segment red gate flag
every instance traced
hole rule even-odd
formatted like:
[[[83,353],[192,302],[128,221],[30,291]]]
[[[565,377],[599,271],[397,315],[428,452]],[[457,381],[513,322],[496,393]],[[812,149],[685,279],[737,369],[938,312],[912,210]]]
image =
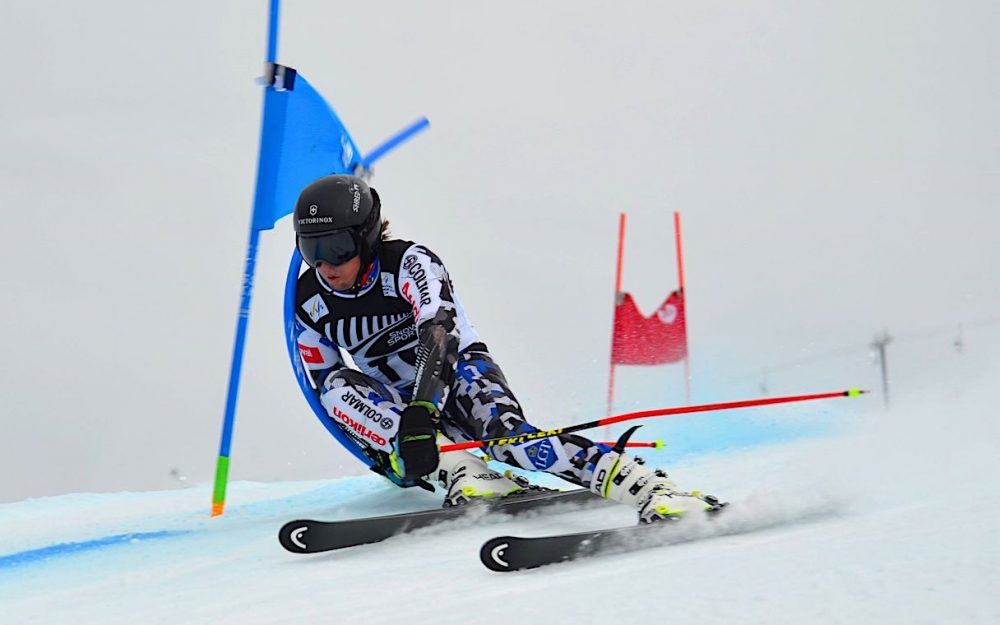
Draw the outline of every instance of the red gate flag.
[[[686,326],[683,289],[678,289],[670,294],[651,316],[645,317],[638,308],[631,294],[624,292],[618,293],[614,316],[614,328],[611,359],[613,364],[638,365],[651,365],[678,362],[687,356]]]

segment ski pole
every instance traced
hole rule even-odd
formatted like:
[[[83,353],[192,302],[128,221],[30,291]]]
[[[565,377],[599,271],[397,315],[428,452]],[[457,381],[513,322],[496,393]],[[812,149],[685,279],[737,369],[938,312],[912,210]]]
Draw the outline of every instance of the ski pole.
[[[659,450],[665,448],[666,444],[661,438],[654,441],[638,442],[628,441],[624,447],[639,448],[651,448]],[[439,448],[439,452],[443,453],[465,449],[465,447],[456,447],[456,445],[466,445],[466,443],[445,444]],[[609,446],[613,446],[616,444],[615,440],[610,442],[600,442],[597,443]]]
[[[626,447],[663,449],[666,445],[662,439],[658,439],[654,441],[642,442],[634,442],[630,441],[626,443]],[[617,443],[613,441],[611,442],[601,442],[598,444],[613,446]]]
[[[551,430],[544,430],[513,436],[445,445],[440,448],[441,452],[521,443],[533,440],[580,431],[600,426],[631,420],[660,416],[724,410],[739,408],[807,401],[840,397],[856,397],[869,392],[866,390],[850,389],[844,391],[739,401],[648,410],[623,414]]]

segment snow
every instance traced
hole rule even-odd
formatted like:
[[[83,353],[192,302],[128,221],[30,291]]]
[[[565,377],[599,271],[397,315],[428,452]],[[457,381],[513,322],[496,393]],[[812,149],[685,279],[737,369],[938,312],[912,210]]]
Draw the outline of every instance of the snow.
[[[232,484],[224,517],[207,518],[208,485],[170,491],[64,495],[0,505],[0,599],[5,623],[375,623],[468,623],[544,621],[559,623],[619,622],[780,623],[1000,623],[1000,605],[993,593],[1000,583],[1000,494],[992,484],[1000,463],[992,448],[997,440],[996,403],[984,385],[957,394],[943,391],[885,413],[877,403],[838,411],[843,426],[826,435],[691,456],[667,466],[668,451],[647,458],[666,465],[681,484],[720,494],[733,503],[723,517],[681,525],[665,545],[647,550],[612,554],[510,574],[491,573],[478,562],[478,546],[495,535],[539,535],[631,523],[634,513],[622,507],[544,513],[525,518],[464,520],[375,544],[311,557],[284,553],[275,539],[279,525],[295,517],[346,518],[438,506],[437,496],[414,489],[398,490],[372,474],[325,481]]]
[[[376,179],[397,235],[427,243],[446,260],[461,296],[535,424],[547,428],[603,415],[618,211],[629,211],[624,284],[646,311],[676,285],[665,244],[673,209],[683,213],[695,403],[880,384],[866,345],[875,332],[891,332],[892,411],[878,397],[649,421],[636,438],[667,440],[666,450],[646,456],[686,486],[721,495],[734,505],[714,523],[678,527],[673,544],[505,575],[488,572],[477,560],[478,546],[495,534],[538,535],[633,523],[633,512],[620,508],[457,523],[369,546],[306,558],[281,550],[277,529],[293,517],[346,518],[436,507],[441,496],[396,489],[358,467],[310,415],[287,371],[280,299],[293,238],[287,218],[261,240],[226,515],[207,517],[256,166],[266,2],[81,3],[65,1],[0,4],[0,41],[18,61],[17,95],[0,100],[0,204],[8,208],[0,249],[3,286],[0,465],[0,557],[0,623],[524,623],[656,622],[833,624],[1000,623],[998,510],[997,339],[998,121],[996,3],[901,2],[857,3],[654,3],[617,10],[567,10],[559,3],[534,3],[530,20],[518,9],[451,3],[285,3],[280,61],[300,68],[330,100],[365,148],[417,115],[428,114],[435,129],[380,163]],[[618,370],[615,412],[678,405],[684,395],[681,367]]]

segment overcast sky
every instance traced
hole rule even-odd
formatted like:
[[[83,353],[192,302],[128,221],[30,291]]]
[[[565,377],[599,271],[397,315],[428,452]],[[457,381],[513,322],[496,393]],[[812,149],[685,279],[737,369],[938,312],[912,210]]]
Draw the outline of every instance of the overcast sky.
[[[1000,221],[996,209],[1000,163],[1000,88],[996,76],[1000,11],[996,2],[618,2],[451,3],[285,1],[278,60],[299,69],[336,109],[364,151],[424,114],[432,128],[379,163],[373,180],[397,235],[427,244],[445,260],[464,304],[536,423],[551,427],[603,415],[608,367],[617,214],[629,212],[623,285],[649,313],[677,283],[672,244],[672,210],[683,214],[694,400],[720,401],[768,392],[817,392],[879,382],[865,345],[884,327],[898,339],[891,347],[897,392],[932,381],[950,357],[980,359],[987,372],[1000,345]],[[0,7],[0,51],[8,63],[0,114],[0,199],[7,222],[0,232],[0,352],[0,501],[72,491],[161,488],[179,484],[171,469],[193,482],[208,481],[215,468],[257,160],[267,2],[14,1]],[[301,399],[287,362],[280,328],[282,288],[293,239],[287,218],[262,238],[232,461],[232,479],[293,479],[357,472],[358,465],[335,445]],[[683,402],[679,366],[620,372],[619,410]],[[961,331],[964,351],[951,347]]]

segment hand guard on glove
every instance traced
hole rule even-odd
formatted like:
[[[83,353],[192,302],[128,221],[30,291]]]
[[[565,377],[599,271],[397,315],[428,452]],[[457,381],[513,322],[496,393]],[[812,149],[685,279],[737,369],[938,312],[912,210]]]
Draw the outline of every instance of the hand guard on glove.
[[[422,403],[415,403],[404,409],[401,415],[399,428],[393,442],[396,470],[403,479],[417,479],[430,474],[438,467],[439,453],[436,441],[437,435],[435,424],[437,411]]]

